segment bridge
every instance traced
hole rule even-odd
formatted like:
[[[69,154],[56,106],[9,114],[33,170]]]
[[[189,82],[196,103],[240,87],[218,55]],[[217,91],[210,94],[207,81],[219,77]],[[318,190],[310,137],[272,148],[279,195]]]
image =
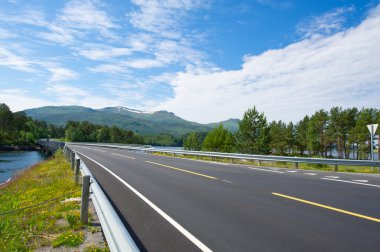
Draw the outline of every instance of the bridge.
[[[67,143],[67,147],[74,151],[86,165],[104,192],[139,249],[153,251],[377,251],[380,244],[378,237],[380,230],[380,176],[376,174],[360,174],[273,168],[258,166],[251,166],[229,163],[227,164],[155,155],[131,149],[110,148],[106,146],[75,144]],[[378,166],[379,162],[372,163]]]

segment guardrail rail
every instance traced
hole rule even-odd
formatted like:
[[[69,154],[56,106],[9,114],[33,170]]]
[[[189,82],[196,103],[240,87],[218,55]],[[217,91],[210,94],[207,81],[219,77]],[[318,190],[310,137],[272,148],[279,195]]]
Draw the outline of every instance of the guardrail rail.
[[[339,165],[354,166],[359,166],[378,167],[380,170],[380,161],[364,160],[342,159],[320,158],[296,157],[284,156],[262,155],[241,154],[237,153],[229,153],[211,152],[197,151],[175,150],[165,149],[161,149],[144,146],[132,146],[116,144],[83,143],[69,143],[75,145],[82,145],[103,147],[121,149],[131,150],[150,153],[166,153],[173,154],[199,156],[203,157],[220,158],[228,158],[232,160],[238,159],[243,160],[251,160],[258,161],[259,165],[261,164],[261,161],[288,162],[293,163],[295,168],[298,169],[298,164],[303,163],[311,164],[315,164],[334,165],[336,172]]]

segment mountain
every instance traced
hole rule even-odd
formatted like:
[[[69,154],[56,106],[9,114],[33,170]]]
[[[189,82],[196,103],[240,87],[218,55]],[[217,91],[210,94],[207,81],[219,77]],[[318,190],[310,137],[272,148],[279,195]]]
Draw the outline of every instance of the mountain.
[[[142,134],[149,134],[168,133],[177,136],[193,131],[204,132],[210,131],[212,127],[210,126],[184,120],[173,113],[165,111],[147,112],[121,107],[109,107],[101,109],[95,109],[78,106],[48,106],[37,108],[24,110],[26,114],[34,119],[46,121],[47,123],[61,126],[65,125],[67,121],[87,121],[94,124],[114,126],[113,125]]]
[[[227,120],[219,122],[218,122],[207,124],[209,126],[213,128],[219,126],[217,125],[221,124],[226,128],[233,132],[236,132],[238,130],[239,126],[239,123],[240,121],[241,120],[232,118]]]

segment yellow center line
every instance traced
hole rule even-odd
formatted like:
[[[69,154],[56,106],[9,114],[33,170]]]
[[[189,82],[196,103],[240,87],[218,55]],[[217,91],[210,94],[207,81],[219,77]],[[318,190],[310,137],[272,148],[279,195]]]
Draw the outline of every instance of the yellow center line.
[[[304,203],[316,206],[334,211],[357,217],[369,220],[380,223],[380,219],[375,218],[352,212],[337,208],[321,204],[309,201],[294,197],[286,195],[273,192],[272,193],[272,194],[277,196],[286,198]]]
[[[136,159],[133,157],[127,156],[114,153],[110,153],[113,155],[114,155],[127,158],[132,159]]]
[[[186,170],[170,166],[166,165],[153,162],[147,161],[145,161],[145,162],[156,165],[168,168],[175,170],[176,170],[188,173],[199,176],[205,177],[211,179],[218,179],[218,178],[202,174]]]

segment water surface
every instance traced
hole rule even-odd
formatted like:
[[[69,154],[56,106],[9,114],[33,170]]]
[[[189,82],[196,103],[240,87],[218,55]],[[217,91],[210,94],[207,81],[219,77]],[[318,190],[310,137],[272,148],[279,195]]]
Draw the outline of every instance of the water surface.
[[[36,151],[14,151],[10,152],[0,152],[0,184],[6,181],[15,175],[19,172],[33,165],[38,163],[43,160],[47,157],[44,153]]]

